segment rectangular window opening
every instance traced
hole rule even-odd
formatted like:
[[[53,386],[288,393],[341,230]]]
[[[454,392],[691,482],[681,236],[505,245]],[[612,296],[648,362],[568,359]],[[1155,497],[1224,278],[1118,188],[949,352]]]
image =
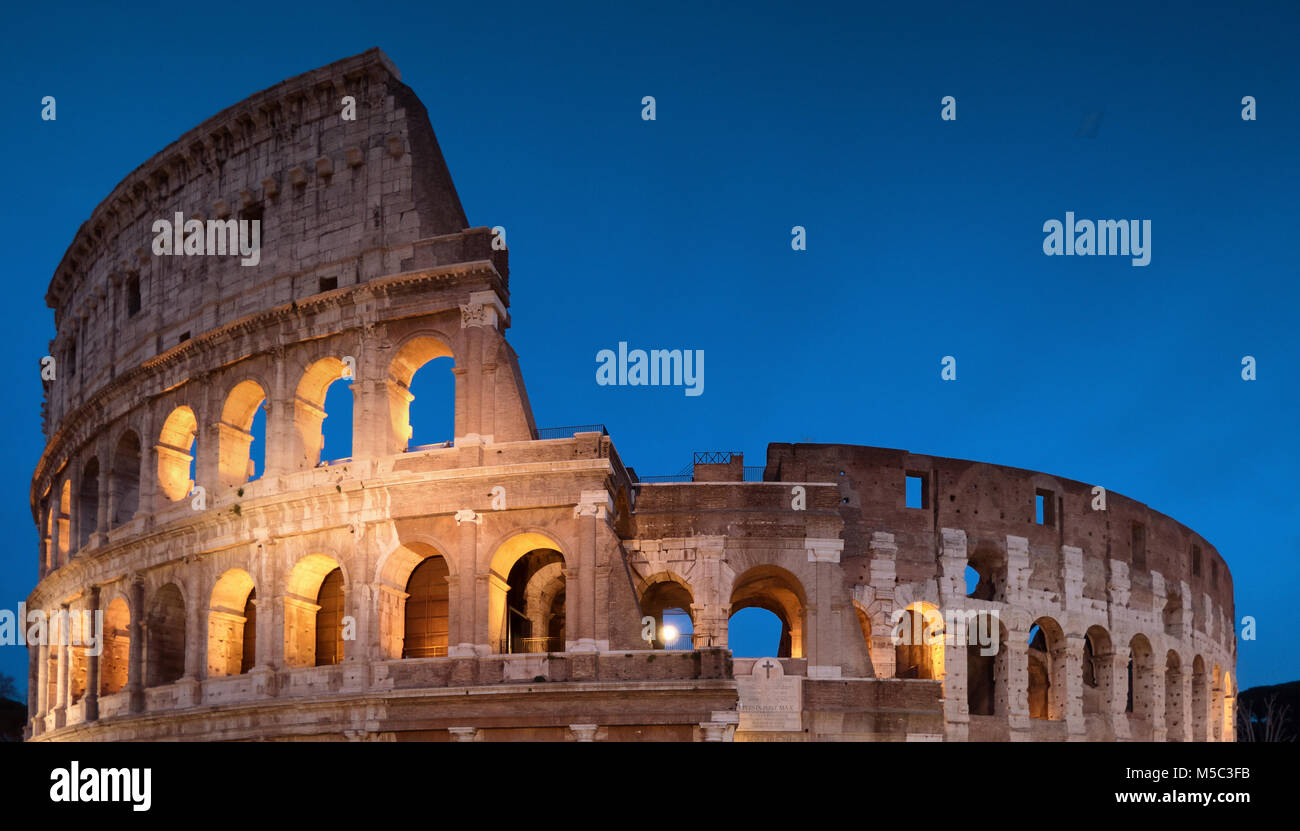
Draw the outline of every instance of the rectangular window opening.
[[[1202,572],[1202,555],[1200,545],[1192,545],[1192,572],[1193,576],[1201,576]]]
[[[1035,493],[1035,523],[1040,525],[1055,526],[1056,502],[1054,493],[1050,490],[1038,489]]]
[[[905,508],[925,509],[929,508],[929,498],[926,475],[922,473],[908,472],[905,476]]]
[[[322,293],[334,290],[338,288],[338,279],[336,275],[335,277],[323,277],[319,279],[319,292]]]

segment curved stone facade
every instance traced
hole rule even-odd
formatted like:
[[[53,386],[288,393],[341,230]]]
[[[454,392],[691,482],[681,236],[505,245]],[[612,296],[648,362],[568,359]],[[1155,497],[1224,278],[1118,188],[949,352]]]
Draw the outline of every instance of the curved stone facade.
[[[771,444],[760,482],[734,453],[701,456],[687,482],[639,481],[602,428],[537,429],[515,354],[503,336],[509,325],[508,254],[489,229],[469,227],[424,109],[383,53],[373,50],[278,84],[207,120],[130,174],[80,228],[50,285],[57,377],[46,384],[45,449],[32,479],[31,504],[40,533],[39,583],[27,602],[78,635],[30,649],[30,735],[37,739],[715,740],[736,739],[1231,739],[1235,662],[1231,576],[1213,546],[1179,523],[1112,492],[1098,508],[1093,486],[1026,471],[857,446]],[[159,256],[152,247],[156,220],[260,221],[260,262],[247,266],[236,256]],[[455,436],[437,446],[409,447],[412,376],[436,358],[453,359]],[[783,622],[781,655],[734,660],[726,645],[729,616],[746,607],[768,608]],[[896,643],[904,613],[968,620],[996,634],[996,655],[984,657],[948,623],[936,644]],[[322,461],[326,390],[341,380],[354,396],[350,457]],[[664,649],[655,633],[669,608],[684,608],[693,621],[692,649]],[[76,624],[102,613],[103,640],[88,647]],[[264,469],[254,478],[250,447],[264,441]],[[355,98],[356,120],[339,117],[343,97]],[[265,409],[265,437],[252,434],[258,408]],[[905,503],[907,476],[920,506]]]

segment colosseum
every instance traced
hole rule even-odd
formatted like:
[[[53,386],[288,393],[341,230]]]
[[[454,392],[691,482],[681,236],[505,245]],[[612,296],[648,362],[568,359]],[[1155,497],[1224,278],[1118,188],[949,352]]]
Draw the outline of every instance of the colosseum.
[[[1232,740],[1235,652],[1232,577],[1213,545],[1183,525],[1115,492],[1042,473],[875,447],[771,443],[763,467],[747,467],[740,452],[702,453],[677,477],[638,477],[602,425],[538,429],[511,345],[508,254],[499,233],[469,225],[424,107],[383,52],[371,50],[277,84],[208,119],[130,173],[81,225],[48,286],[56,323],[43,411],[45,443],[29,492],[39,535],[39,578],[27,608],[47,611],[57,635],[30,649],[28,736],[33,740],[682,741]],[[187,222],[259,221],[262,245],[256,266],[232,256],[161,256],[155,224],[180,213]],[[412,444],[413,375],[443,357],[454,382],[454,435],[438,445]],[[730,616],[755,606],[780,618],[780,645],[770,657],[734,657],[727,646]],[[339,381],[352,393],[351,456],[323,459],[327,389]],[[663,622],[669,610],[689,620],[689,632],[673,639]]]

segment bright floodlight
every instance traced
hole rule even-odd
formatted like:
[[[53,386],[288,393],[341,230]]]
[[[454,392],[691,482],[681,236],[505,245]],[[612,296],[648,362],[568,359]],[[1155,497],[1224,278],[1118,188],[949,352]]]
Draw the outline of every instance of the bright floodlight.
[[[667,625],[662,628],[662,636],[664,644],[671,644],[675,642],[679,634],[675,626]]]

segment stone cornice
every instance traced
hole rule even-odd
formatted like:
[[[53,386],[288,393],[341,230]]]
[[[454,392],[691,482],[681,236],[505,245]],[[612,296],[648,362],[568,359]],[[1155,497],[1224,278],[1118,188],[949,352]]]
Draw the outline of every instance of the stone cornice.
[[[167,371],[196,356],[211,352],[243,335],[283,325],[295,332],[309,332],[302,320],[324,308],[349,306],[379,297],[387,297],[435,283],[455,284],[484,279],[509,302],[505,282],[490,261],[482,260],[435,267],[392,275],[349,286],[251,314],[190,339],[120,374],[99,389],[63,418],[48,440],[34,472],[29,496],[33,518],[38,523],[37,508],[40,496],[49,486],[49,479],[56,469],[51,467],[52,460],[59,459],[58,470],[72,451],[64,451],[69,446],[75,449],[91,439],[103,424],[121,416],[111,404],[122,396],[151,398],[187,382],[188,378],[169,383],[163,377]],[[366,322],[356,318],[349,326],[331,331],[330,336],[358,329]],[[313,339],[313,334],[294,341],[276,343],[280,348]],[[157,388],[135,389],[134,384],[155,380]],[[447,310],[459,312],[458,305],[450,304]],[[374,322],[382,322],[385,318],[380,314]],[[214,371],[220,367],[212,366],[203,370]]]

